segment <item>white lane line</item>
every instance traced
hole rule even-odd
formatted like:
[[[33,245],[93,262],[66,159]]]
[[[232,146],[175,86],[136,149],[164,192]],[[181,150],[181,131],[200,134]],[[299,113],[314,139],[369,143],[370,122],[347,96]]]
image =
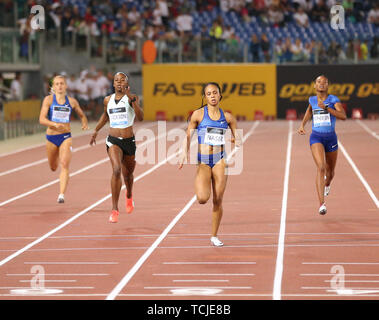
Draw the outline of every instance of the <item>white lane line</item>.
[[[215,264],[228,265],[235,265],[256,264],[256,262],[164,262],[161,264],[174,265],[211,265]]]
[[[63,286],[65,287],[45,287],[42,289],[96,289],[93,287],[76,287],[78,286],[73,287],[69,287]],[[12,289],[32,289],[29,287],[0,287],[0,289],[5,289],[3,290]]]
[[[378,134],[372,130],[365,124],[360,120],[358,119],[356,120],[355,120],[363,129],[371,135],[378,140],[379,140],[379,134]]]
[[[214,280],[208,279],[201,280],[199,279],[194,279],[192,280],[171,280],[174,282],[229,282],[229,280],[223,280],[219,279],[221,280],[213,279]]]
[[[185,206],[164,230],[158,238],[154,242],[149,248],[140,258],[137,262],[121,280],[113,290],[109,294],[105,300],[112,300],[116,298],[116,297],[126,285],[139,269],[142,265],[154,251],[185,213],[186,213],[196,200],[196,195],[194,195]],[[254,124],[247,134],[243,138],[244,142],[255,130],[255,129],[259,124],[259,122],[255,122]],[[227,159],[230,159],[232,155],[237,151],[234,149],[229,155]]]
[[[379,277],[379,274],[344,274],[344,276],[354,276],[371,277]],[[333,275],[332,273],[322,274],[311,273],[307,274],[300,274],[300,276],[327,276],[329,277]]]
[[[144,287],[145,291],[146,290],[154,289],[152,290],[159,289],[211,289],[209,288],[216,289],[252,289],[252,287],[250,286],[243,286],[239,287],[235,286],[236,287],[222,286],[203,287],[197,286],[192,287],[180,286],[176,286],[178,287],[172,286],[162,286],[160,287]]]
[[[17,149],[17,150],[6,153],[0,154],[0,158],[16,154],[22,152],[31,150],[36,148],[43,147],[46,145],[45,141],[44,143],[40,143],[35,145],[23,148]],[[92,133],[93,132],[82,132],[77,134],[72,138],[76,138],[84,136],[91,135]],[[152,123],[147,123],[139,127],[143,128],[146,128],[152,126],[153,126],[158,122],[150,122]]]
[[[339,142],[339,147],[344,155],[348,162],[351,166],[363,185],[366,189],[368,193],[374,202],[377,208],[379,208],[379,201],[378,199],[372,190],[370,186],[365,179],[349,155],[344,147],[340,141]]]
[[[25,197],[29,195],[44,189],[59,182],[59,178],[54,180],[40,186],[30,190],[30,191],[20,194],[11,198],[0,203],[0,207]],[[106,158],[105,158],[74,172],[69,175],[70,177],[71,178],[75,176],[93,168],[108,161],[110,159]]]
[[[49,261],[45,262],[24,262],[24,264],[31,265],[72,265],[113,265],[120,264],[117,262],[63,262],[54,262]]]
[[[111,193],[106,196],[91,205],[78,213],[57,227],[53,229],[47,233],[36,240],[30,243],[21,249],[15,252],[9,256],[4,259],[0,261],[0,267],[31,248],[37,244],[41,242],[53,234],[62,229],[83,215],[99,205],[108,199],[113,195]],[[179,151],[166,158],[159,163],[143,173],[138,176],[133,181],[136,182],[154,171],[176,156],[181,151]],[[125,189],[125,185],[123,185],[122,190]]]
[[[251,273],[156,273],[152,275],[155,276],[255,276],[255,274]]]
[[[46,158],[44,158],[39,160],[11,169],[10,169],[6,171],[0,172],[0,177],[9,174],[40,164],[47,162],[49,160]],[[72,152],[74,153],[91,148],[91,147],[88,142],[84,145],[76,148],[73,148]],[[138,127],[136,130],[149,127],[153,125],[149,124],[147,125]],[[97,142],[98,145],[104,143],[106,139],[105,138],[98,141]]]
[[[105,274],[87,273],[45,273],[44,276],[108,276],[111,274]],[[6,276],[35,276],[35,274],[30,274],[27,273],[23,274],[6,274]]]
[[[280,228],[278,242],[278,246],[275,273],[273,291],[273,300],[281,300],[281,291],[283,268],[284,251],[285,243],[285,236],[286,216],[287,208],[288,192],[289,178],[291,157],[292,141],[292,131],[293,123],[291,119],[289,122],[289,127],[287,143],[286,159],[284,179],[283,184],[283,192],[281,213]]]
[[[17,200],[25,197],[36,192],[46,188],[54,184],[59,182],[59,179],[55,179],[55,180],[40,186],[29,191],[18,195],[0,203],[0,207]],[[76,171],[76,172],[70,174],[70,178],[82,173],[95,167],[108,161],[109,161],[109,157],[107,157],[103,159],[85,167]],[[167,134],[166,133],[162,133],[162,134],[156,137],[149,139],[137,146],[138,149],[138,147],[142,147],[147,144],[153,142],[158,139],[159,139]]]
[[[65,279],[59,280],[46,280],[45,278],[44,282],[46,283],[49,282],[53,283],[60,282],[68,282],[72,283],[73,282],[77,282],[77,280],[69,280]],[[31,283],[31,282],[36,280],[32,279],[30,280],[19,280],[20,283]]]
[[[344,283],[379,283],[379,280],[343,280]],[[324,280],[324,282],[335,282],[335,280]]]
[[[302,264],[309,265],[378,265],[379,263],[373,262],[302,262]]]

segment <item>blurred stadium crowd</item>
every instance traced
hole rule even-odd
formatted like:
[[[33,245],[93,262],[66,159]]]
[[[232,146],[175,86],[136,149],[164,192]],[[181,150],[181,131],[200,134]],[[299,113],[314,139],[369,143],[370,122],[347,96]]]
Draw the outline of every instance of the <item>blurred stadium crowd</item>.
[[[19,4],[30,8],[37,3],[43,5],[47,13],[47,29],[61,29],[63,43],[70,40],[74,33],[96,37],[103,35],[110,39],[129,39],[141,38],[156,41],[168,41],[182,37],[188,50],[193,39],[201,39],[204,43],[217,42],[217,48],[226,54],[215,62],[235,62],[242,44],[249,44],[249,62],[315,62],[315,54],[317,50],[319,63],[337,63],[355,59],[361,61],[378,58],[379,38],[379,1],[359,0],[182,0],[32,0],[26,1],[18,0]],[[341,30],[333,30],[330,25],[330,8],[337,4],[342,5],[345,13],[345,28]],[[33,33],[27,26],[27,18],[19,21],[22,34]],[[135,48],[129,46],[123,53],[132,56],[134,62]],[[205,47],[204,54],[208,55]]]

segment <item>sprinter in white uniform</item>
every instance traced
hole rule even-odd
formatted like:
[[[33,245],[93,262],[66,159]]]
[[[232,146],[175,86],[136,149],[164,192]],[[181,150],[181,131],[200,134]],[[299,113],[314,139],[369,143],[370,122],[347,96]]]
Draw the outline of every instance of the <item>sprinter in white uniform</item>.
[[[119,72],[114,76],[113,85],[115,89],[115,93],[104,98],[104,111],[97,124],[91,138],[90,145],[95,144],[98,132],[109,120],[110,124],[109,134],[106,140],[107,151],[112,165],[113,171],[111,180],[112,200],[112,211],[108,221],[113,223],[117,222],[119,213],[118,202],[122,184],[121,175],[123,175],[126,188],[126,209],[127,213],[131,213],[134,208],[134,204],[132,195],[132,191],[134,176],[136,144],[133,129],[134,118],[143,121],[143,112],[139,105],[139,99],[137,95],[130,93],[130,88],[128,82],[128,77],[125,73]]]

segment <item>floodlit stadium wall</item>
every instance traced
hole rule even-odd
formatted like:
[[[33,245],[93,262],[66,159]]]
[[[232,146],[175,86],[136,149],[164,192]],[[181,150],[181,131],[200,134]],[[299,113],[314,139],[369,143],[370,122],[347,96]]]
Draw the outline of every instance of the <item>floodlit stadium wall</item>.
[[[314,94],[314,80],[318,75],[325,74],[330,80],[329,93],[338,96],[345,105],[349,117],[353,108],[361,108],[365,117],[369,113],[379,113],[379,65],[284,65],[264,64],[152,64],[143,66],[143,91],[145,114],[145,120],[164,120],[187,119],[188,115],[201,105],[201,89],[204,84],[211,81],[218,82],[222,88],[223,92],[222,108],[232,112],[237,118],[241,117],[247,120],[255,120],[257,113],[264,117],[277,118],[286,118],[286,110],[295,109],[298,115],[304,113],[308,105],[308,97]]]

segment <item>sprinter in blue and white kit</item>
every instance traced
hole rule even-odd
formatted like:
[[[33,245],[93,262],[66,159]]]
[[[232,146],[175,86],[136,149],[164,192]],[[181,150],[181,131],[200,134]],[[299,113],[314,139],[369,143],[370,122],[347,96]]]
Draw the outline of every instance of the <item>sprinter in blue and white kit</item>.
[[[309,97],[309,103],[308,107],[298,131],[299,134],[304,135],[305,133],[304,127],[309,120],[312,119],[312,132],[310,136],[310,144],[312,155],[317,166],[316,187],[320,204],[319,213],[322,215],[326,214],[327,210],[325,202],[325,197],[330,193],[330,185],[333,178],[337,159],[338,149],[338,143],[337,136],[335,132],[335,125],[336,119],[346,120],[346,114],[338,98],[333,95],[328,95],[328,88],[329,82],[327,77],[321,75],[316,79],[315,84],[316,96]]]
[[[43,125],[47,126],[46,136],[47,140],[46,144],[48,160],[51,170],[55,171],[60,163],[61,168],[60,177],[60,192],[57,199],[58,203],[64,203],[65,200],[64,195],[67,188],[69,177],[69,166],[71,159],[72,140],[71,135],[70,121],[72,110],[75,110],[81,120],[82,127],[83,131],[88,129],[88,121],[78,102],[75,98],[67,96],[67,84],[64,76],[58,75],[52,80],[52,94],[44,98],[41,109],[39,121]]]
[[[95,144],[98,132],[109,120],[110,124],[109,134],[106,140],[106,147],[113,169],[111,180],[112,200],[112,210],[108,221],[115,224],[118,220],[119,213],[118,202],[122,184],[121,175],[123,176],[126,187],[126,212],[131,213],[134,208],[134,204],[132,194],[132,190],[134,179],[133,173],[135,168],[135,157],[136,147],[133,126],[135,118],[142,122],[143,118],[143,112],[139,105],[139,99],[137,95],[131,93],[128,81],[128,76],[122,72],[115,73],[113,85],[116,93],[104,98],[104,111],[97,124],[90,141],[90,145]]]
[[[212,230],[211,243],[215,246],[221,246],[224,244],[218,239],[217,234],[223,213],[222,202],[227,180],[226,170],[227,166],[225,148],[225,132],[230,127],[233,138],[231,142],[235,142],[236,147],[240,146],[241,140],[236,131],[237,127],[236,120],[231,113],[223,111],[219,106],[222,98],[220,86],[216,83],[210,82],[203,87],[202,95],[206,100],[207,104],[194,111],[191,116],[187,131],[186,137],[183,142],[182,154],[179,163],[179,169],[181,169],[188,156],[188,152],[192,133],[197,129],[198,137],[198,166],[195,181],[195,192],[199,203],[204,204],[208,201],[213,190]]]

